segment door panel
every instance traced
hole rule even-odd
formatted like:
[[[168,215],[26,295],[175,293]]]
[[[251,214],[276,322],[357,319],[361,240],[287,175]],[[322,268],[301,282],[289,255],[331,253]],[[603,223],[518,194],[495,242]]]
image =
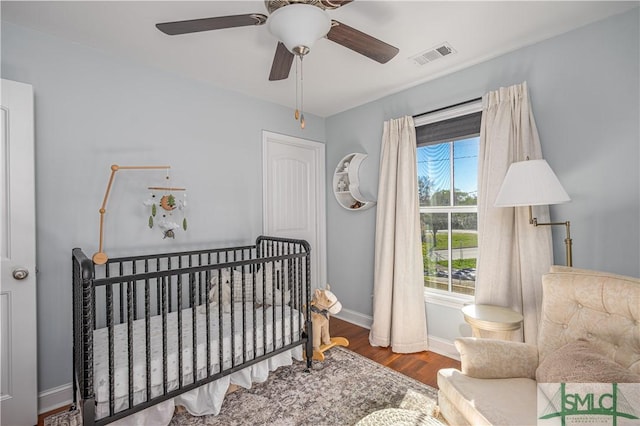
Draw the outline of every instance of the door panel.
[[[314,238],[315,228],[315,221],[311,213],[315,205],[315,189],[310,181],[309,161],[313,158],[302,161],[285,157],[279,158],[275,157],[272,163],[272,190],[271,194],[274,206],[278,206],[279,214],[271,216],[271,229],[278,235],[289,235],[296,234],[303,235],[307,238]]]
[[[35,235],[35,205],[33,115],[33,93],[31,85],[1,80],[1,155],[2,171],[0,175],[1,201],[0,251],[2,264],[0,287],[0,361],[1,368],[0,395],[0,425],[33,425],[37,423],[37,369]]]

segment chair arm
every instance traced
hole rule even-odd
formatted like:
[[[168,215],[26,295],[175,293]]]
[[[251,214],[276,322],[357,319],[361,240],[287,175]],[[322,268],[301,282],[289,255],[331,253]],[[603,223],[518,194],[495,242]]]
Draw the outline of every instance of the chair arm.
[[[538,364],[538,351],[536,346],[524,343],[492,339],[460,338],[455,340],[455,345],[461,355],[461,367],[462,373],[470,377],[485,379],[494,378],[526,378],[535,379],[535,375]]]

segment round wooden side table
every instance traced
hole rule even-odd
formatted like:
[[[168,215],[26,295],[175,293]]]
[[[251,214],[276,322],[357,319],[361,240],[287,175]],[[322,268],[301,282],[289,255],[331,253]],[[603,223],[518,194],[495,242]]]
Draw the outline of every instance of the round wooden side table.
[[[462,311],[466,322],[471,325],[473,337],[502,339],[503,340],[513,340],[513,336],[514,332],[520,329],[524,317],[519,313],[507,308],[493,305],[475,304],[463,306]]]

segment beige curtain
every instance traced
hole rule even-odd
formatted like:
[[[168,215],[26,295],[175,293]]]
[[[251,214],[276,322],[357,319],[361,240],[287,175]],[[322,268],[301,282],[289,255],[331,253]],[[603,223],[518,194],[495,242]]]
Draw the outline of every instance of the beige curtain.
[[[376,222],[373,318],[369,339],[372,346],[392,347],[393,352],[408,353],[427,350],[427,329],[424,296],[424,288],[417,180],[416,147],[415,127],[411,116],[385,122],[382,141]]]
[[[527,86],[525,82],[488,93],[483,98],[483,110],[481,126],[479,157],[478,242],[479,250],[475,299],[477,304],[489,304],[509,307],[523,314],[524,318],[523,335],[524,342],[536,343],[542,295],[541,276],[548,271],[552,261],[552,249],[551,232],[548,227],[535,227],[529,224],[528,207],[510,208],[494,207],[494,202],[508,168],[512,162],[542,158],[540,142],[529,100]],[[548,222],[549,210],[547,206],[535,206],[533,214],[542,222]]]

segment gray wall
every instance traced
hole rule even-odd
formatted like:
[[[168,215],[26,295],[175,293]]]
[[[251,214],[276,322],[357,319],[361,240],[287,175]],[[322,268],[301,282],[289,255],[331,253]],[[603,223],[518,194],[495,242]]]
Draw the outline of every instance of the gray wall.
[[[252,241],[262,232],[262,129],[324,142],[325,119],[307,115],[307,128],[302,132],[293,118],[292,110],[114,57],[92,49],[3,22],[2,27],[2,78],[33,84],[35,97],[38,302],[39,390],[46,390],[71,382],[72,341],[71,328],[71,281],[70,256],[72,248],[81,247],[91,256],[98,248],[99,208],[102,202],[112,164],[129,165],[171,165],[171,184],[188,188],[188,232],[177,231],[175,240],[163,240],[160,231],[147,228],[148,211],[141,203],[148,193],[146,186],[164,184],[164,172],[118,171],[107,208],[105,242],[106,254],[176,250],[182,248],[244,244]]]
[[[541,139],[543,154],[572,198],[570,203],[551,207],[552,220],[571,220],[574,249],[574,266],[640,276],[640,248],[639,105],[639,14],[637,9],[516,51],[447,76],[330,117],[326,120],[327,170],[331,173],[341,157],[350,152],[363,152],[370,155],[361,168],[361,186],[373,194],[377,192],[378,167],[383,121],[407,115],[416,115],[478,97],[497,88],[527,81],[533,109]],[[327,200],[328,237],[328,280],[346,309],[370,316],[372,312],[371,295],[373,287],[373,253],[376,209],[353,213],[343,209],[332,199]],[[427,305],[430,334],[449,341],[460,335],[461,314],[454,309]],[[553,228],[555,263],[564,264],[564,227]]]

